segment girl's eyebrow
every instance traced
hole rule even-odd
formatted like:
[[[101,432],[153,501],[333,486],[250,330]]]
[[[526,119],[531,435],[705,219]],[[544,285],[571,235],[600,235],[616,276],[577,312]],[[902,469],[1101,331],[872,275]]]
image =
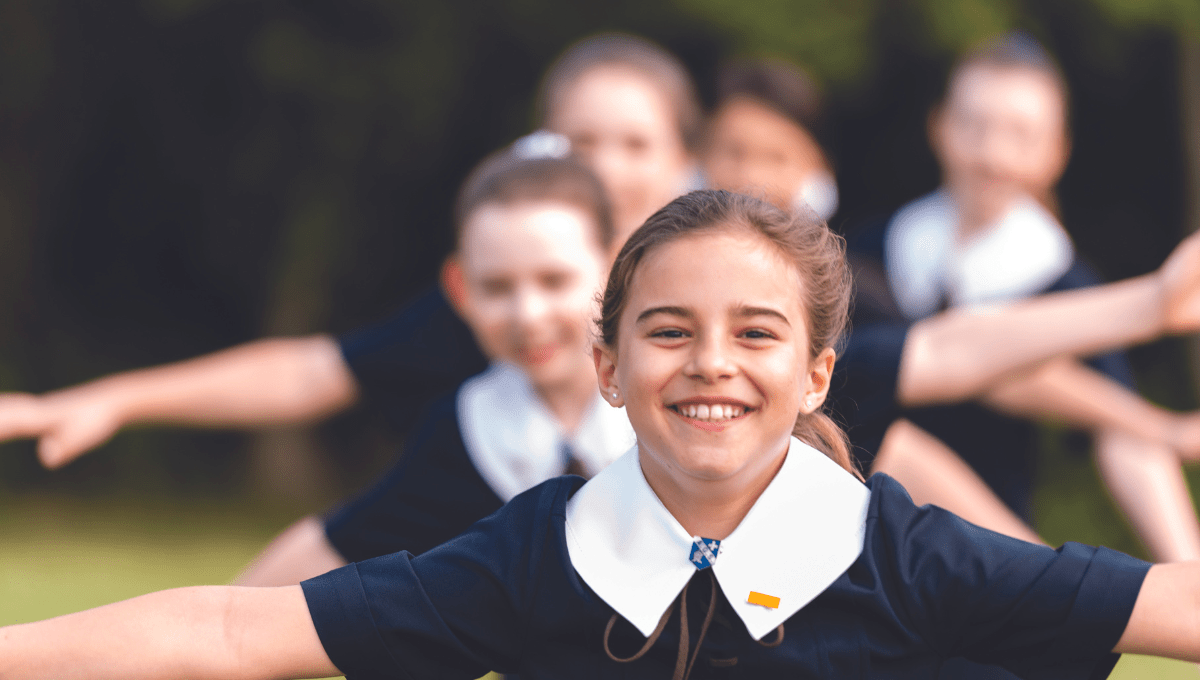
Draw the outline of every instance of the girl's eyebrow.
[[[790,327],[790,322],[784,314],[774,309],[763,307],[740,305],[734,310],[734,316],[744,318],[759,316],[769,316],[777,318],[785,324]]]
[[[661,306],[649,308],[640,313],[636,319],[634,324],[639,324],[647,318],[657,314],[664,314],[682,317],[689,319],[693,318],[694,314],[686,308],[677,306]]]
[[[760,307],[744,305],[739,305],[733,311],[733,315],[740,318],[746,318],[758,316],[770,316],[778,319],[790,327],[790,322],[784,314],[776,310],[766,307]],[[657,314],[664,314],[691,319],[695,316],[692,311],[686,308],[677,306],[661,306],[650,308],[640,313],[634,323],[639,324],[646,319]]]

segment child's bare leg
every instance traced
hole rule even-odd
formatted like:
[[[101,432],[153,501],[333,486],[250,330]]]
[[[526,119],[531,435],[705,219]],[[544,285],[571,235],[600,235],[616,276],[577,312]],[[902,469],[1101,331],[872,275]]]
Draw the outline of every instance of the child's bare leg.
[[[886,433],[873,466],[872,472],[883,472],[898,480],[907,490],[916,504],[934,504],[950,511],[979,526],[1030,542],[1045,543],[1041,538],[1000,500],[990,488],[956,453],[935,437],[907,420],[901,419],[893,423]]]
[[[346,561],[329,542],[325,533],[323,523],[316,516],[307,516],[286,529],[267,546],[235,581],[235,585],[250,586],[272,586],[295,585],[305,580],[345,565]]]
[[[1095,450],[1096,460],[1101,476],[1117,504],[1156,561],[1173,562],[1200,559],[1200,527],[1178,455],[1169,448],[1114,429],[1105,429],[1097,432]]]

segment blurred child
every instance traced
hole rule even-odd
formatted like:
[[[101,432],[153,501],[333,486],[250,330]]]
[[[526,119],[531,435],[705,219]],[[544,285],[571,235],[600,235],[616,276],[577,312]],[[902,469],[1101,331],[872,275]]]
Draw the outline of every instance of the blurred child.
[[[449,262],[450,280],[461,315],[493,363],[488,370],[466,381],[455,394],[435,401],[396,466],[372,488],[323,519],[308,517],[286,530],[239,580],[242,585],[289,585],[347,563],[403,550],[419,554],[454,537],[525,489],[569,471],[591,477],[630,447],[634,439],[624,412],[605,407],[599,397],[589,349],[596,294],[603,284],[613,232],[604,190],[589,171],[571,159],[523,159],[511,149],[484,160],[465,182],[456,205],[457,247]]]
[[[701,156],[705,174],[713,187],[762,196],[781,208],[806,206],[828,221],[838,208],[838,193],[830,161],[812,131],[820,124],[821,104],[819,93],[812,79],[799,68],[783,60],[742,60],[725,65],[719,73],[717,83],[718,102],[709,122]]]
[[[1056,551],[976,528],[938,507],[915,508],[900,485],[883,474],[861,483],[843,433],[822,413],[852,287],[840,241],[820,221],[742,196],[708,190],[681,197],[656,214],[630,238],[610,272],[593,353],[602,397],[627,413],[638,443],[591,481],[562,477],[540,484],[450,542],[416,557],[404,552],[350,565],[295,586],[276,588],[207,587],[167,591],[48,621],[0,629],[0,676],[14,680],[45,677],[280,678],[329,676],[475,678],[492,669],[528,677],[687,678],[734,666],[745,677],[935,677],[949,656],[1002,664],[1024,677],[1090,678],[1106,676],[1122,651],[1200,660],[1200,563],[1153,566],[1111,550],[1068,544]],[[1104,304],[1138,335],[1161,323],[1172,329],[1198,326],[1194,295],[1179,295],[1180,271],[1168,267],[1168,274],[1080,299]],[[1021,319],[1059,325],[1081,321],[1050,304]],[[1085,316],[1083,326],[1107,325]]]
[[[618,245],[655,211],[680,194],[698,187],[693,151],[701,133],[702,114],[692,81],[685,67],[673,55],[645,39],[623,34],[600,34],[572,45],[547,71],[539,97],[540,126],[567,136],[574,150],[600,177],[611,195]]]
[[[967,55],[952,72],[945,99],[930,118],[930,140],[944,172],[941,189],[900,209],[881,230],[868,230],[854,238],[859,292],[855,328],[844,367],[858,381],[848,381],[844,403],[855,402],[861,429],[850,431],[868,451],[884,442],[883,427],[903,413],[914,424],[962,455],[1014,512],[1029,519],[1037,435],[1029,418],[1050,418],[1088,429],[1095,436],[1098,467],[1118,504],[1156,560],[1200,559],[1200,530],[1180,465],[1180,454],[1195,456],[1192,417],[1176,416],[1147,403],[1132,391],[1132,373],[1122,354],[1104,355],[1085,365],[1073,359],[1058,360],[971,393],[956,392],[952,383],[925,381],[916,369],[899,362],[911,323],[938,315],[945,308],[1004,302],[1046,292],[1094,285],[1099,279],[1077,256],[1065,230],[1046,206],[1067,158],[1065,82],[1050,57],[1030,38],[1014,34]],[[912,489],[921,499],[957,509],[966,496],[949,483],[936,490],[913,479]],[[912,463],[880,451],[879,469],[898,474]],[[996,528],[993,521],[977,514],[971,519]],[[1011,514],[997,512],[998,521],[1009,522]],[[905,412],[897,407],[927,407]]]
[[[340,336],[264,339],[183,362],[118,374],[43,395],[0,394],[0,438],[37,437],[39,456],[46,466],[58,467],[108,440],[121,428],[138,423],[250,428],[316,421],[347,408],[363,397],[384,410],[398,430],[407,431],[432,396],[452,389],[487,366],[487,360],[439,288],[433,286],[387,320]],[[546,74],[538,107],[544,124],[569,136],[582,160],[598,174],[615,207],[616,247],[644,218],[695,183],[691,150],[700,130],[700,110],[689,75],[674,56],[644,39],[623,35],[599,35],[568,48]],[[564,144],[544,134],[526,142],[531,153],[565,155]]]

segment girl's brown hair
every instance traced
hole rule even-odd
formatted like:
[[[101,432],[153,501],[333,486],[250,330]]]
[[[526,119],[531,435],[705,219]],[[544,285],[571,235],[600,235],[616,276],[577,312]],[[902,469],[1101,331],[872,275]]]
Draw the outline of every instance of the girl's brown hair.
[[[844,239],[833,233],[821,219],[809,211],[786,212],[758,199],[725,191],[701,190],[679,197],[650,217],[625,243],[611,269],[601,304],[601,315],[598,323],[602,341],[616,351],[620,318],[626,306],[632,280],[640,264],[652,250],[687,236],[722,229],[748,229],[770,242],[794,265],[800,277],[809,338],[809,358],[814,358],[827,347],[836,347],[848,322],[852,282],[851,272],[846,262]],[[798,416],[793,434],[818,449],[858,478],[863,479],[851,455],[848,439],[842,429],[822,410]]]
[[[574,44],[561,54],[546,72],[539,91],[536,114],[539,127],[546,127],[555,104],[581,76],[597,67],[609,66],[629,69],[645,77],[665,96],[675,115],[678,129],[686,148],[694,151],[699,141],[703,119],[701,106],[690,74],[680,61],[667,50],[644,38],[618,33],[606,33],[592,36]]]
[[[471,172],[459,190],[454,210],[456,243],[460,242],[465,224],[472,214],[485,204],[510,205],[527,201],[540,202],[556,202],[579,208],[593,218],[597,243],[606,253],[611,246],[615,234],[606,193],[595,174],[579,162],[570,157],[560,158],[552,157],[526,158],[509,146],[483,159]]]

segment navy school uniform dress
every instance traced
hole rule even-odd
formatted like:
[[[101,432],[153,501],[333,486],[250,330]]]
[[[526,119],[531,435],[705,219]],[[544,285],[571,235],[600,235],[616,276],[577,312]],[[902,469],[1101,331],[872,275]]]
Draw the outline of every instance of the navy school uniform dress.
[[[635,447],[589,482],[571,476],[552,479],[524,493],[462,535],[419,556],[398,553],[350,565],[301,583],[311,616],[329,658],[351,680],[374,678],[476,678],[491,670],[535,678],[668,678],[685,647],[692,678],[934,678],[947,658],[958,656],[1001,665],[1024,678],[1105,678],[1118,658],[1110,651],[1123,632],[1149,564],[1108,549],[1069,544],[1055,551],[980,529],[935,506],[915,507],[899,483],[879,474],[863,485],[819,452],[793,438],[784,465],[738,528],[721,542],[688,535],[656,497],[641,472]]]
[[[635,438],[623,409],[613,409],[596,395],[578,429],[568,437],[539,399],[525,374],[511,364],[497,363],[484,372],[464,382],[454,395],[435,400],[397,463],[371,487],[327,515],[323,524],[330,543],[348,561],[358,561],[403,550],[419,555],[459,534],[518,494],[546,480],[570,471],[590,478],[630,448]]]
[[[1076,256],[1068,236],[1052,215],[1031,199],[1017,202],[1002,219],[964,246],[956,245],[954,228],[958,219],[945,192],[939,191],[906,205],[886,222],[869,226],[850,236],[848,258],[855,273],[856,293],[852,330],[846,341],[831,390],[831,407],[847,431],[863,469],[868,469],[888,426],[898,417],[907,417],[955,450],[1016,514],[1029,521],[1036,464],[1037,432],[1031,421],[1003,415],[975,402],[903,410],[896,402],[896,384],[903,347],[912,324],[947,307],[1013,300],[1035,295],[1087,287],[1102,283],[1094,271]],[[1133,373],[1124,353],[1109,353],[1088,360],[1091,367],[1133,390]]]

